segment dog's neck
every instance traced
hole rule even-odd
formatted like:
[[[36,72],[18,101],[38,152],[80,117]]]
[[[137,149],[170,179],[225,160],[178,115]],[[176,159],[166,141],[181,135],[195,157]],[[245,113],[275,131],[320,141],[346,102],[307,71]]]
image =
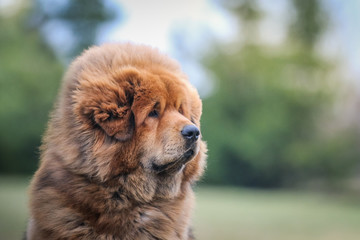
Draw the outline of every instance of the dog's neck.
[[[184,184],[183,179],[183,172],[181,171],[171,175],[158,175],[154,177],[155,173],[143,171],[145,170],[140,166],[138,169],[131,173],[123,176],[119,176],[118,182],[121,187],[136,201],[145,203],[157,199],[170,200],[175,198],[181,194],[181,189]]]

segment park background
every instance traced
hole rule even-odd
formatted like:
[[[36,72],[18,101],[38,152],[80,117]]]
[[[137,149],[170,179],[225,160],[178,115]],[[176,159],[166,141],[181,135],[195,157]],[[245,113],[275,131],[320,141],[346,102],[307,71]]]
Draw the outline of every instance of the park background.
[[[194,220],[195,232],[199,239],[273,239],[302,240],[360,239],[360,28],[360,1],[321,0],[200,0],[192,1],[138,0],[106,1],[96,0],[0,0],[0,240],[20,239],[25,229],[27,215],[27,188],[32,174],[37,169],[41,139],[64,72],[71,60],[91,45],[112,41],[130,41],[154,46],[178,60],[191,81],[198,89],[203,100],[202,135],[209,148],[208,166],[204,177],[195,189],[198,194]]]

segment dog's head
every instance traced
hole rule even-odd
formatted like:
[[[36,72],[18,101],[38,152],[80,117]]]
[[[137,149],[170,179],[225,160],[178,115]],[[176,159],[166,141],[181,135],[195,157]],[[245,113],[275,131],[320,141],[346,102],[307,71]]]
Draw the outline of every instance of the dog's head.
[[[71,100],[62,104],[70,110],[67,114],[74,117],[73,122],[74,136],[69,136],[77,139],[81,149],[86,149],[86,154],[97,173],[91,173],[97,175],[104,180],[123,174],[127,174],[139,168],[154,176],[161,176],[182,173],[185,180],[193,180],[198,178],[203,170],[206,147],[201,139],[200,124],[200,119],[202,108],[201,101],[197,92],[190,84],[175,62],[151,48],[127,44],[123,45],[112,44],[90,49],[73,64],[66,78],[66,86],[65,95]]]

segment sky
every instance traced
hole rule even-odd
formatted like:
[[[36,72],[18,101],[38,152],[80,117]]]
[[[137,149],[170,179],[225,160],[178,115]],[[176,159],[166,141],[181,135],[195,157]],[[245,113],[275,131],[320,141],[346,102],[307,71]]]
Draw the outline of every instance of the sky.
[[[356,0],[349,0],[345,1],[337,0],[326,0],[322,1],[325,3],[329,13],[331,14],[333,27],[332,32],[333,34],[327,38],[329,42],[328,50],[339,56],[345,64],[344,69],[345,74],[347,73],[357,84],[360,88],[360,13],[360,1]]]
[[[210,1],[204,0],[184,0],[180,1],[174,0],[154,0],[150,1],[138,0],[117,0],[117,2],[126,16],[119,25],[115,24],[108,34],[101,39],[101,41],[130,41],[141,43],[145,43],[159,48],[164,51],[168,51],[172,48],[171,37],[171,33],[174,28],[185,25],[191,32],[202,31],[201,28],[205,28],[217,38],[223,40],[231,38],[233,34],[232,21],[231,17],[223,10]]]

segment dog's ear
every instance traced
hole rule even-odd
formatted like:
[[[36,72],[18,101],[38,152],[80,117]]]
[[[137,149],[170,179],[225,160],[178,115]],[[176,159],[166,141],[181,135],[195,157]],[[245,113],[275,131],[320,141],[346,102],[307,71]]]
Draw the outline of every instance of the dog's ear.
[[[119,105],[112,103],[102,103],[99,109],[94,110],[94,120],[104,131],[107,135],[116,138],[117,140],[124,141],[128,140],[132,137],[134,129],[134,118],[129,105]]]
[[[131,109],[134,99],[135,87],[139,80],[139,75],[137,71],[133,69],[123,69],[111,76],[105,76],[110,79],[102,80],[98,75],[95,81],[89,81],[89,78],[82,78],[88,80],[80,82],[78,92],[80,94],[76,94],[76,98],[81,100],[80,106],[81,115],[85,117],[86,120],[91,120],[92,124],[101,127],[104,132],[109,136],[121,141],[128,141],[133,135],[135,124],[134,114]]]

